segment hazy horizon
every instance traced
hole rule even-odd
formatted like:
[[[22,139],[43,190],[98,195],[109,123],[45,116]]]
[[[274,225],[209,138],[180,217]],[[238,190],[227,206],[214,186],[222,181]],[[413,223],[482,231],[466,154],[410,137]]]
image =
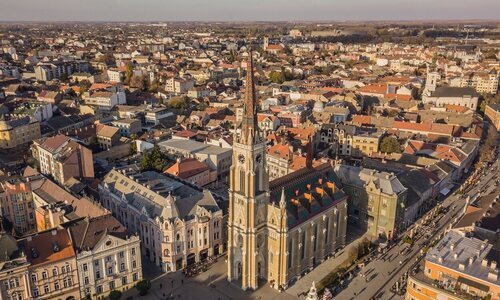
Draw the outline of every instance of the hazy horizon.
[[[312,0],[308,1],[298,0],[254,0],[246,2],[235,0],[141,0],[29,0],[2,0],[0,7],[0,21],[8,22],[25,21],[42,22],[87,21],[91,22],[120,21],[140,22],[157,21],[298,21],[366,21],[385,20],[389,21],[434,20],[499,20],[500,0],[477,0],[472,7],[470,1],[460,0],[443,0],[439,1],[423,0],[419,1],[399,0]]]

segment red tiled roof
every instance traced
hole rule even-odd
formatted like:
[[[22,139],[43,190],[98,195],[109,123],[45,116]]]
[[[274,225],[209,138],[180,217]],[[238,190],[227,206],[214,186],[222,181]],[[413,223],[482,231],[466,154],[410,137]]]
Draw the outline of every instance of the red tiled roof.
[[[378,94],[382,94],[382,95],[386,93],[387,87],[386,85],[367,85],[358,89],[359,92],[366,93]]]
[[[165,172],[179,177],[183,179],[186,179],[193,176],[206,171],[209,170],[208,166],[194,158],[188,158],[176,163],[166,170]]]
[[[69,259],[75,256],[75,254],[68,231],[65,229],[59,229],[57,230],[53,230],[41,233],[31,237],[31,241],[27,237],[25,245],[25,251],[32,266],[42,264],[53,263],[65,259]]]
[[[286,160],[290,160],[291,159],[293,154],[291,150],[290,149],[288,144],[276,144],[268,149],[267,152],[269,155],[281,158]]]

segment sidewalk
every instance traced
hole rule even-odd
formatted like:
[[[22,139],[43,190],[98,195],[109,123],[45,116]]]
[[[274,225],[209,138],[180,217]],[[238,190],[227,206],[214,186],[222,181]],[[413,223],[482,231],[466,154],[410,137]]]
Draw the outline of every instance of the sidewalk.
[[[180,272],[163,274],[151,280],[152,287],[148,294],[142,297],[138,295],[138,291],[134,288],[124,292],[121,299],[126,299],[131,296],[134,299],[162,300],[169,299],[196,300],[200,299],[207,300],[240,300],[248,299],[257,300],[262,299],[285,300],[297,299],[286,293],[280,293],[273,289],[268,284],[262,284],[257,291],[244,291],[234,284],[227,281],[227,266],[225,260],[225,256],[223,256],[205,272],[201,273],[195,277],[187,278]]]
[[[341,265],[348,260],[349,250],[353,247],[357,246],[362,239],[363,239],[365,235],[363,235],[353,240],[348,240],[345,248],[334,257],[332,257],[319,265],[316,268],[306,275],[298,280],[296,283],[285,291],[292,296],[300,299],[304,299],[311,286],[313,281],[317,284],[320,281],[328,275],[332,271],[337,267]]]

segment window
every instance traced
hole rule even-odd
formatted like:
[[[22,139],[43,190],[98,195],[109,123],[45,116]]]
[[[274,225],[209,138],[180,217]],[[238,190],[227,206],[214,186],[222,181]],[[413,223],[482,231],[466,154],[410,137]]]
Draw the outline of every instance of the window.
[[[64,282],[64,287],[67,288],[71,286],[72,284],[71,278],[67,277],[69,278],[64,279],[63,284]]]
[[[89,277],[85,276],[87,277],[84,277],[84,284],[87,285],[89,284]]]
[[[134,268],[138,267],[137,266],[135,259],[132,263],[132,267]]]
[[[127,277],[122,277],[122,285],[126,285],[127,283]]]
[[[34,297],[38,297],[39,296],[39,292],[38,288],[34,288],[33,291],[33,295]]]
[[[103,291],[102,286],[100,285],[96,287],[96,292],[97,294],[101,294]]]
[[[112,260],[111,256],[107,256],[106,258],[106,262],[110,262]]]
[[[110,290],[114,290],[115,288],[115,284],[114,280],[113,280],[109,282],[109,288]]]
[[[36,283],[37,281],[37,275],[35,274],[31,274],[31,279],[32,283]]]
[[[125,263],[121,263],[120,267],[120,271],[124,271],[125,269]]]
[[[83,265],[83,271],[86,272],[88,271],[88,267],[86,263],[84,264]]]
[[[112,275],[113,273],[113,268],[112,267],[108,267],[107,272],[108,275]]]
[[[124,252],[122,251],[120,252],[119,253],[119,257],[122,258],[124,257]]]
[[[95,260],[94,263],[95,266],[99,266],[99,260]]]
[[[47,271],[43,271],[42,274],[42,279],[47,279],[48,276]]]
[[[138,280],[138,276],[137,273],[133,273],[133,280],[134,282]]]
[[[131,250],[131,254],[134,256],[136,253],[135,248],[132,248]],[[167,238],[168,238],[168,237],[167,236]],[[167,239],[167,241],[168,241],[168,240]]]
[[[306,232],[304,231],[302,232],[301,243],[301,259],[304,259],[305,257],[306,238]]]
[[[96,277],[95,275],[96,279],[101,279],[101,275],[99,270],[96,271]]]
[[[59,282],[56,281],[54,284],[54,288],[56,291],[59,290],[60,286],[59,287]]]
[[[47,284],[45,285],[44,286],[44,293],[49,293],[50,291],[49,285]]]
[[[55,268],[52,270],[53,276],[57,276],[58,275],[58,271],[57,268]]]

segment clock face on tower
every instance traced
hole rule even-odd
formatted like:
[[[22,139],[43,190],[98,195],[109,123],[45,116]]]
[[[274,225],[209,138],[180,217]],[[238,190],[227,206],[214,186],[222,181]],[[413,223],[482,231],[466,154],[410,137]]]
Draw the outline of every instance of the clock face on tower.
[[[238,161],[242,164],[244,163],[245,159],[244,155],[240,154],[238,157]]]
[[[256,161],[257,163],[261,163],[262,159],[262,155],[260,154],[259,153],[256,157]]]

